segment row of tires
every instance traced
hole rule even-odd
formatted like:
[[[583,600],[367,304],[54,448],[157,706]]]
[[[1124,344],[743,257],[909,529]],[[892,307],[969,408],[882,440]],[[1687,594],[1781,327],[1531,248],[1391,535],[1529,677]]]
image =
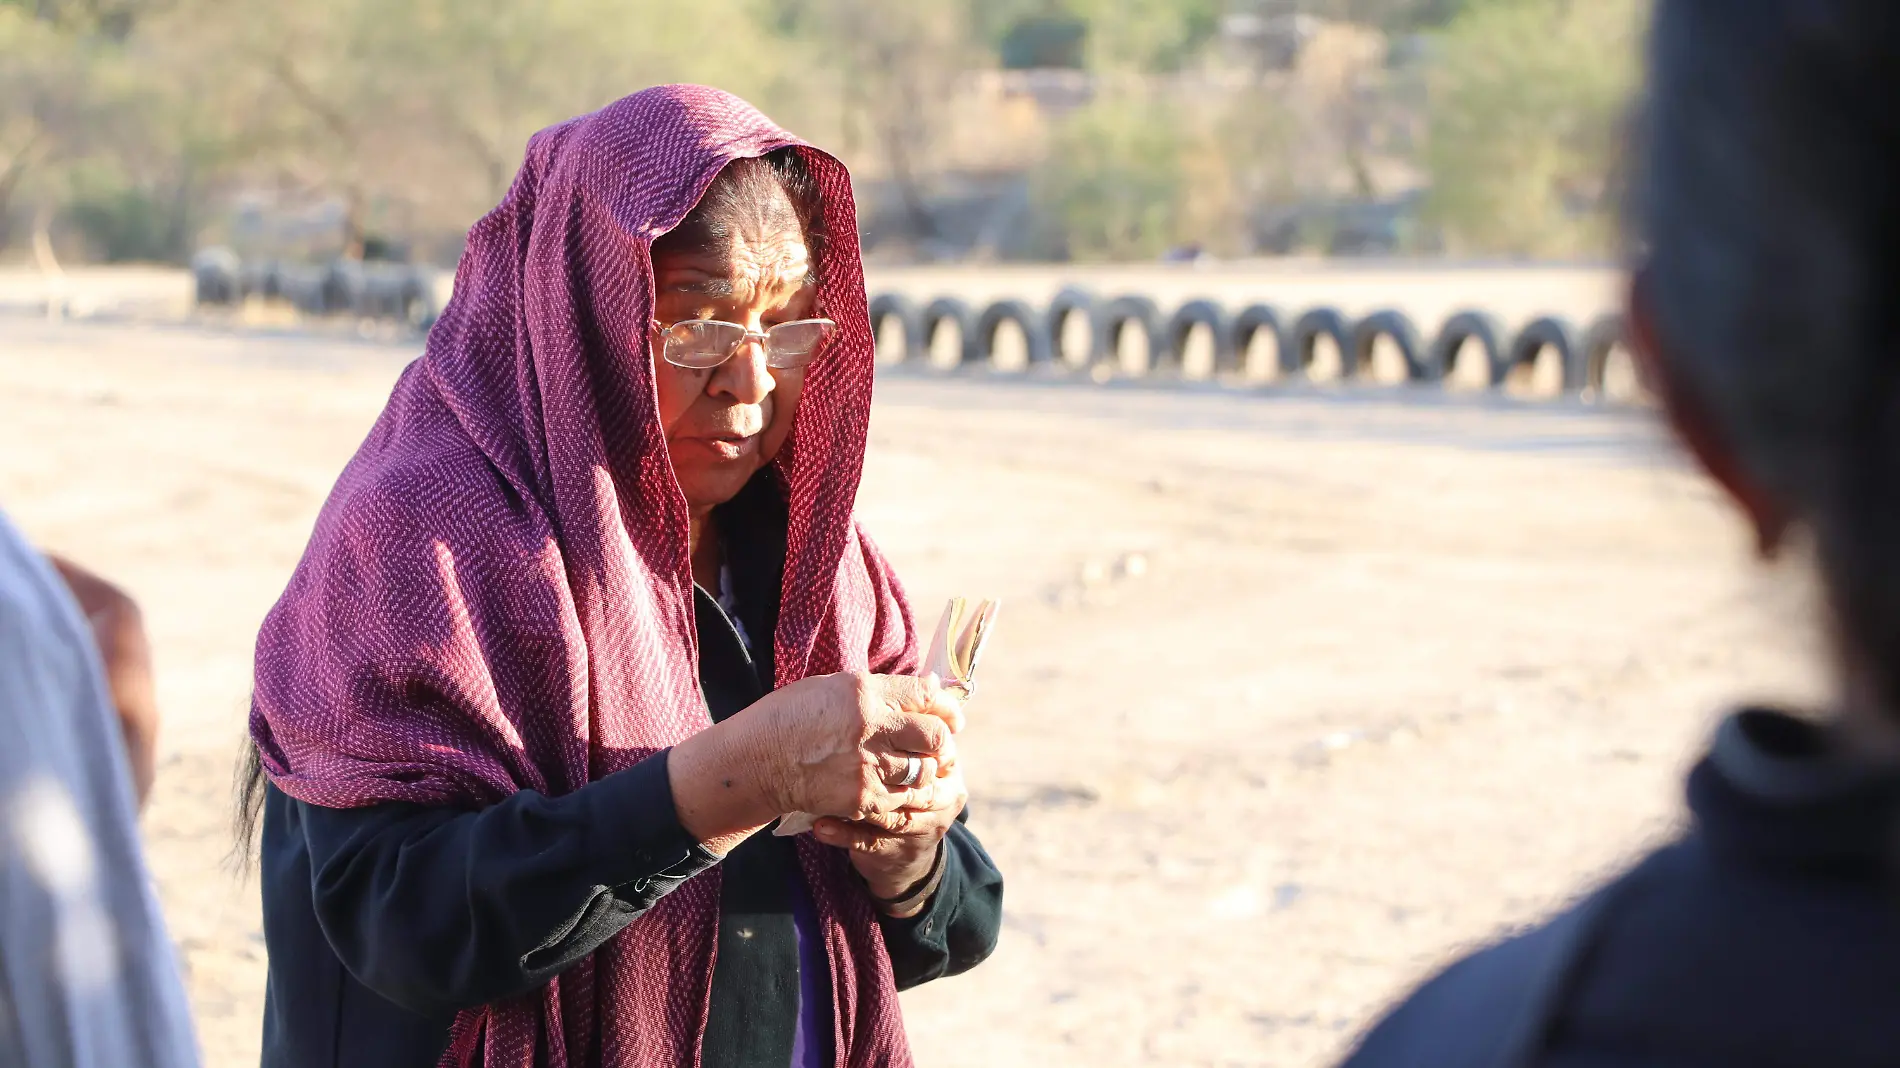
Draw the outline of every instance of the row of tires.
[[[235,306],[253,298],[288,303],[306,315],[350,315],[358,318],[396,320],[426,329],[438,315],[434,275],[431,269],[409,265],[340,259],[327,264],[306,264],[266,260],[246,262],[229,249],[206,249],[192,259],[195,302],[201,306]]]
[[[920,359],[947,328],[956,331],[958,366],[996,366],[999,337],[1007,323],[1019,330],[1030,369],[1109,368],[1119,364],[1124,339],[1134,330],[1146,344],[1149,376],[1179,376],[1185,372],[1189,345],[1198,331],[1211,343],[1215,377],[1247,374],[1249,354],[1263,337],[1274,344],[1279,378],[1309,377],[1321,339],[1329,339],[1339,353],[1338,375],[1349,380],[1369,374],[1377,343],[1387,338],[1403,360],[1405,379],[1419,383],[1441,383],[1466,345],[1477,345],[1488,385],[1501,387],[1515,370],[1530,367],[1547,349],[1555,355],[1565,392],[1602,392],[1609,356],[1624,340],[1621,317],[1608,314],[1581,328],[1558,316],[1539,317],[1510,333],[1496,316],[1472,309],[1454,314],[1428,339],[1409,315],[1384,309],[1355,319],[1324,305],[1291,317],[1272,304],[1254,303],[1233,314],[1215,300],[1191,299],[1166,316],[1154,300],[1140,295],[1102,300],[1089,291],[1070,286],[1041,310],[1018,298],[995,301],[981,308],[951,296],[920,305],[900,293],[882,293],[870,301],[871,324],[881,340],[900,329],[905,360]],[[228,249],[207,249],[192,261],[196,301],[203,306],[237,305],[253,297],[287,302],[305,314],[398,320],[426,329],[439,313],[431,271],[408,265],[339,260],[324,266],[265,261],[245,262]],[[1077,317],[1087,329],[1080,351],[1063,346]]]
[[[1183,375],[1191,340],[1198,332],[1212,342],[1214,376],[1247,374],[1249,354],[1263,337],[1275,343],[1279,378],[1308,377],[1322,337],[1337,347],[1341,379],[1368,376],[1379,340],[1388,338],[1402,358],[1408,382],[1442,383],[1467,344],[1479,346],[1489,386],[1502,386],[1518,368],[1530,368],[1547,349],[1556,356],[1565,393],[1602,392],[1609,356],[1623,341],[1622,317],[1608,314],[1582,328],[1559,316],[1543,316],[1510,333],[1497,317],[1479,310],[1461,311],[1449,317],[1429,340],[1410,316],[1395,310],[1382,310],[1354,319],[1331,307],[1317,307],[1292,317],[1271,304],[1252,304],[1233,314],[1213,300],[1190,300],[1166,316],[1154,299],[1129,295],[1103,301],[1084,289],[1066,288],[1042,310],[1018,299],[999,300],[981,308],[951,296],[920,305],[902,294],[882,293],[870,302],[871,323],[881,341],[901,328],[906,361],[928,353],[944,329],[956,330],[958,366],[996,365],[999,336],[1007,323],[1019,330],[1031,369],[1116,367],[1124,339],[1131,330],[1143,334],[1148,354],[1148,375]],[[1064,345],[1078,316],[1087,324],[1087,342],[1079,351]]]

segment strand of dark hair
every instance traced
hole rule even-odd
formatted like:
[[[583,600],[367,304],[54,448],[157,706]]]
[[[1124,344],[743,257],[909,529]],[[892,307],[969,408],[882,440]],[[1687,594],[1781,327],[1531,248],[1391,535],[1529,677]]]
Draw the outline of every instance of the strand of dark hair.
[[[760,156],[736,159],[723,168],[681,223],[655,240],[652,250],[655,256],[671,251],[720,247],[730,241],[735,231],[762,224],[775,225],[794,221],[804,235],[811,262],[822,265],[826,237],[821,190],[804,157],[802,149],[791,145]],[[777,212],[788,206],[792,219],[774,218]]]
[[[243,741],[234,779],[233,847],[227,859],[228,866],[242,873],[251,870],[257,856],[258,837],[266,795],[267,778],[256,746],[247,733]]]

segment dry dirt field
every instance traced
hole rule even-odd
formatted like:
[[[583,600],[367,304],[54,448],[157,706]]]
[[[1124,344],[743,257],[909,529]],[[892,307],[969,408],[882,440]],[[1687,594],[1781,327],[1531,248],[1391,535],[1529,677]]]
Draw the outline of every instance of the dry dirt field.
[[[1456,949],[1544,912],[1673,826],[1680,810],[1675,780],[1718,712],[1739,699],[1816,694],[1806,599],[1791,578],[1759,576],[1724,508],[1670,451],[1645,412],[1371,391],[1102,388],[901,373],[882,381],[861,509],[928,615],[951,593],[1000,595],[1008,602],[964,744],[977,828],[1008,875],[1007,924],[998,954],[978,971],[905,995],[909,1026],[924,1066],[1321,1065],[1336,1057],[1374,1013]],[[255,890],[225,868],[230,770],[241,734],[254,629],[294,565],[318,506],[414,347],[172,326],[63,325],[0,317],[0,501],[32,536],[120,579],[144,602],[156,646],[166,730],[161,780],[145,828],[173,933],[181,945],[210,1066],[255,1064],[264,963]]]

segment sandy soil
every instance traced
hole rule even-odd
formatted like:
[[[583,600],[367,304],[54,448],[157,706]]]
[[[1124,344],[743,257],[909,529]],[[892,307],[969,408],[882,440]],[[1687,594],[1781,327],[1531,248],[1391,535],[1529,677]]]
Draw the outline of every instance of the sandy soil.
[[[1398,393],[1105,388],[892,374],[882,382],[861,509],[928,615],[951,593],[1002,595],[1009,602],[964,746],[979,831],[1009,876],[1007,928],[995,958],[976,972],[906,995],[908,1022],[924,1066],[1325,1064],[1379,1008],[1458,948],[1543,912],[1671,828],[1679,813],[1676,778],[1718,712],[1738,699],[1816,694],[1813,651],[1788,640],[1811,613],[1792,579],[1758,577],[1728,516],[1638,412]],[[145,830],[212,1066],[255,1064],[264,963],[255,891],[225,868],[231,763],[241,732],[254,628],[289,574],[329,484],[378,410],[410,347],[175,327],[62,326],[0,318],[0,501],[33,536],[123,580],[145,604],[159,659],[165,762]]]

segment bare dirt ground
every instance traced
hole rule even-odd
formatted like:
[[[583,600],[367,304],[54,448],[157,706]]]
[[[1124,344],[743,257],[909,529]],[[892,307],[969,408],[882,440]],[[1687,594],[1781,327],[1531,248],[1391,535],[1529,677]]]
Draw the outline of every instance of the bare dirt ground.
[[[1007,924],[998,954],[978,971],[905,995],[909,1027],[924,1066],[1326,1064],[1379,1009],[1456,949],[1549,910],[1675,824],[1678,777],[1717,713],[1740,699],[1817,694],[1805,595],[1791,579],[1758,577],[1725,510],[1667,449],[1647,413],[1398,393],[1104,388],[907,374],[882,382],[861,509],[928,616],[952,593],[1001,595],[1008,603],[964,744],[978,830],[1008,875]],[[174,936],[181,944],[210,1066],[255,1064],[264,963],[255,890],[225,868],[231,763],[241,736],[254,628],[289,576],[320,502],[414,348],[185,328],[63,325],[0,318],[0,502],[33,536],[121,579],[147,607],[167,721],[163,769],[145,829]]]

